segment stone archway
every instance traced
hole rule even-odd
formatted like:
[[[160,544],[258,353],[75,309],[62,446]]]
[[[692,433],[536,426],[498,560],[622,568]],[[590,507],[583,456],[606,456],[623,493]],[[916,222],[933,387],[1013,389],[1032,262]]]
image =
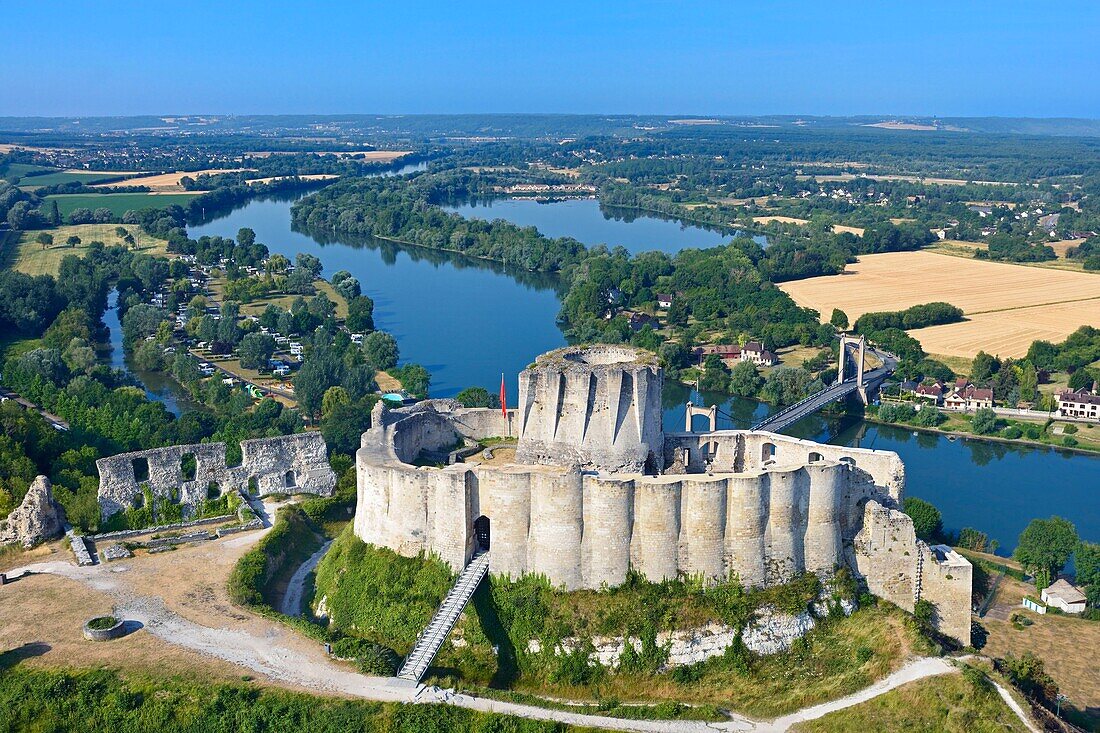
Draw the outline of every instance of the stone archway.
[[[474,531],[478,549],[484,551],[489,551],[490,547],[490,519],[483,515],[474,520]]]

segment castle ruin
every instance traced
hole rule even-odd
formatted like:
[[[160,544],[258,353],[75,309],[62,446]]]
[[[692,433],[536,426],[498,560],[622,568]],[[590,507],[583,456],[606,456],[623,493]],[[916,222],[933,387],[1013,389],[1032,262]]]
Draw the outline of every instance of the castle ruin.
[[[661,410],[662,373],[653,354],[624,346],[568,347],[542,356],[520,375],[519,406],[514,410],[466,409],[453,400],[433,400],[389,411],[378,405],[357,454],[358,500],[353,530],[365,542],[391,548],[402,555],[435,554],[457,571],[480,549],[491,550],[491,573],[513,577],[539,573],[566,590],[621,585],[632,568],[653,582],[687,575],[717,584],[735,576],[747,586],[779,585],[805,570],[826,576],[845,565],[877,595],[911,612],[922,597],[935,605],[937,628],[967,645],[970,640],[971,566],[949,547],[930,547],[915,537],[912,520],[899,509],[904,489],[904,465],[895,453],[821,444],[767,432],[735,430],[664,433]],[[516,435],[515,461],[424,466],[423,456],[446,455],[457,443]]]

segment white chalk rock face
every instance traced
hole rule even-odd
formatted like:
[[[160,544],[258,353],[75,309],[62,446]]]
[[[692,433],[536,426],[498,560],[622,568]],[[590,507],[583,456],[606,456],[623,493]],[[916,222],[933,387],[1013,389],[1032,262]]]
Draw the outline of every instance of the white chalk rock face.
[[[6,519],[0,521],[0,544],[20,543],[27,549],[46,540],[59,536],[63,530],[63,519],[61,509],[53,500],[50,480],[45,476],[38,476],[32,483],[19,507],[12,511]]]

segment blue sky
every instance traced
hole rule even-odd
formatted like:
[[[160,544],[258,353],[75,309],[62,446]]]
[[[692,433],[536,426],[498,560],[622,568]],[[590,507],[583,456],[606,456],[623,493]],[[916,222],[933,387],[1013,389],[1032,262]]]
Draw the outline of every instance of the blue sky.
[[[1070,0],[1054,3],[1003,1],[750,2],[568,1],[548,2],[293,2],[209,1],[87,3],[40,0],[7,4],[0,78],[0,115],[105,115],[191,113],[366,113],[559,112],[687,114],[902,114],[1100,117],[1100,3]]]

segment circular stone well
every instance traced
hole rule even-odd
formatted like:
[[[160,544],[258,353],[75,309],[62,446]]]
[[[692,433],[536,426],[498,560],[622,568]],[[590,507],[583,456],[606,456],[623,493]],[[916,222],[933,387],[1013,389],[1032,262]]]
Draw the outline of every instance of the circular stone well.
[[[105,641],[118,638],[124,634],[125,628],[125,621],[112,616],[101,616],[90,619],[84,624],[83,631],[83,636],[87,639],[93,641]],[[113,624],[103,623],[113,620]]]

